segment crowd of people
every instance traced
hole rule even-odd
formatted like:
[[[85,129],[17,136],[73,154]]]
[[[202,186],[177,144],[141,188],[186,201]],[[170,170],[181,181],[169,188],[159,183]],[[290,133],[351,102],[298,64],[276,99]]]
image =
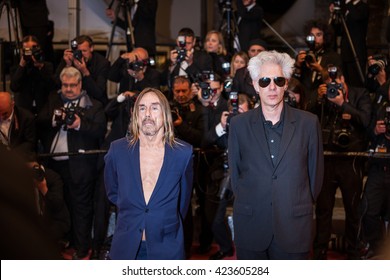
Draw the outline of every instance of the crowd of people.
[[[148,60],[156,51],[155,28],[157,1],[137,0],[132,8],[135,45],[112,62],[94,50],[93,38],[83,33],[71,41],[56,69],[45,57],[45,49],[33,29],[27,30],[22,42],[20,62],[11,69],[10,92],[0,92],[1,153],[21,156],[31,174],[35,210],[47,229],[48,238],[54,242],[59,253],[68,248],[74,248],[73,259],[190,259],[197,241],[196,254],[209,254],[213,241],[220,247],[209,259],[222,259],[236,254],[237,259],[326,259],[332,232],[332,219],[336,190],[341,189],[345,218],[345,250],[347,259],[375,258],[381,253],[390,216],[390,166],[388,157],[358,157],[358,153],[370,150],[374,153],[386,155],[390,148],[390,84],[386,54],[367,55],[365,40],[369,9],[364,1],[332,1],[329,7],[332,23],[317,19],[308,20],[303,31],[307,36],[308,49],[294,56],[271,49],[260,33],[263,10],[255,0],[237,0],[238,36],[228,43],[220,30],[210,30],[205,36],[202,49],[198,47],[196,34],[189,26],[180,29],[164,70],[158,71]],[[345,32],[338,24],[337,17],[344,17],[353,40],[348,42]],[[107,236],[111,211],[116,213],[114,236]],[[109,99],[107,81],[117,83],[116,97]],[[233,206],[233,227],[229,226],[226,218],[228,206]],[[199,220],[199,237],[194,239],[194,214]],[[117,23],[113,10],[107,9],[107,16]],[[129,28],[124,21],[119,23],[124,29]],[[336,35],[341,36],[341,45],[337,44]],[[234,45],[232,53],[226,44]],[[357,50],[351,50],[351,41]],[[326,150],[332,156],[323,156]],[[361,80],[360,69],[365,73]]]

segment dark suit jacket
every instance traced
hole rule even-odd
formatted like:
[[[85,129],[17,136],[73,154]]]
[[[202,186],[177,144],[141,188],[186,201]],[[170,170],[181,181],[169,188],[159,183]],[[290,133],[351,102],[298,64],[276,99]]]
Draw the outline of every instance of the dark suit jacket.
[[[313,205],[320,191],[323,178],[323,154],[320,125],[317,117],[311,113],[285,106],[283,131],[279,151],[278,162],[273,166],[268,147],[262,117],[261,105],[259,107],[246,113],[240,114],[231,119],[229,134],[229,166],[231,174],[232,189],[235,195],[234,210],[234,219],[235,241],[237,246],[247,250],[262,251],[266,250],[273,239],[285,252],[291,253],[308,252],[311,247],[311,237],[313,217]]]
[[[263,11],[262,7],[256,4],[250,11],[247,11],[246,7],[244,7],[241,0],[237,0],[237,11],[238,15],[237,19],[241,17],[241,19],[238,25],[238,35],[240,46],[242,51],[248,51],[249,47],[250,40],[261,38],[261,30],[263,15]]]
[[[14,109],[14,116],[11,122],[10,128],[9,143],[9,147],[13,150],[19,153],[23,156],[25,156],[35,151],[36,147],[36,139],[35,120],[33,115],[28,111],[22,108],[15,106]]]
[[[38,113],[42,108],[47,101],[49,93],[54,90],[56,86],[54,78],[53,67],[52,63],[44,61],[44,66],[40,70],[33,66],[28,66],[22,67],[18,64],[16,68],[11,70],[11,82],[10,86],[11,90],[15,93],[15,103],[19,106],[28,110],[33,113]],[[36,104],[36,112],[33,112],[33,103],[34,99]]]
[[[193,178],[192,147],[188,144],[181,141],[172,148],[166,143],[164,160],[157,183],[148,204],[145,203],[140,172],[140,163],[139,142],[130,147],[126,137],[113,142],[105,158],[105,182],[108,198],[118,209],[118,218],[110,252],[111,259],[135,259],[142,236],[145,229],[148,259],[185,259],[183,229],[182,222],[187,212],[190,202]]]

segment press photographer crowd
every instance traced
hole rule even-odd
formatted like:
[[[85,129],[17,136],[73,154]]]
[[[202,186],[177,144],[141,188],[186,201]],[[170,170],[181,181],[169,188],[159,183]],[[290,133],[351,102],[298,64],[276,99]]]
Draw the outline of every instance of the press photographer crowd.
[[[105,12],[114,25],[133,32],[126,49],[113,62],[95,50],[92,36],[85,34],[72,38],[59,63],[53,62],[47,37],[43,43],[39,27],[28,28],[28,21],[21,18],[23,37],[17,47],[18,61],[10,67],[10,90],[0,89],[0,146],[2,194],[1,213],[10,213],[2,227],[10,238],[1,238],[1,259],[166,259],[194,259],[195,255],[207,256],[210,260],[233,259],[246,260],[269,259],[298,260],[328,260],[334,238],[333,211],[337,203],[336,192],[340,190],[345,216],[339,250],[345,260],[390,259],[388,239],[390,216],[390,84],[388,51],[368,52],[366,40],[370,9],[365,0],[329,1],[329,19],[307,19],[303,28],[305,47],[290,54],[266,41],[261,31],[265,11],[256,0],[218,1],[222,16],[229,24],[207,32],[204,38],[197,37],[190,27],[181,28],[161,70],[156,67],[156,22],[157,0],[112,1]],[[12,1],[13,8],[18,8],[22,18],[24,1]],[[109,92],[108,81],[116,84],[116,92]],[[43,5],[48,13],[45,0],[32,0],[37,5]],[[48,21],[40,27],[48,31]]]

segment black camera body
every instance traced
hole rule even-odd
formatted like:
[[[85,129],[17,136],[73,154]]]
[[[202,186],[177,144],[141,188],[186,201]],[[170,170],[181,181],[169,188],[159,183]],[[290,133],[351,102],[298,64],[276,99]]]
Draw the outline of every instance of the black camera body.
[[[200,73],[195,74],[197,75],[192,75],[191,78],[192,82],[197,83],[201,89],[201,97],[205,100],[209,99],[211,97],[215,94],[213,89],[211,89],[210,84],[208,81],[213,81],[215,80],[215,76],[213,71],[208,70],[204,70]]]
[[[236,116],[239,112],[238,110],[239,108],[239,104],[238,93],[236,92],[230,92],[229,97],[230,103],[232,107],[232,112],[228,115],[227,119],[226,128],[226,132],[228,133],[230,125],[230,121],[232,117]]]
[[[372,59],[376,61],[371,65],[369,66],[367,70],[369,75],[374,76],[376,76],[380,71],[386,67],[387,67],[387,61],[386,57],[382,54],[376,54],[378,55],[374,55],[373,54]]]
[[[72,125],[76,119],[76,114],[80,116],[83,114],[82,108],[80,107],[75,106],[71,106],[69,107],[63,107],[54,111],[54,115],[55,115],[54,119],[57,125],[57,126],[68,125]],[[65,115],[64,118],[61,116]]]
[[[328,72],[330,79],[331,77],[331,82],[329,83],[327,83],[327,87],[326,96],[329,98],[334,98],[339,95],[339,90],[343,90],[343,86],[341,83],[337,83],[336,81],[337,75],[337,67],[333,66],[332,66],[328,68]]]
[[[314,52],[315,48],[315,36],[313,35],[308,35],[305,40],[307,45],[309,49],[310,50],[306,51],[305,62],[309,64],[313,63],[317,60],[316,59]]]
[[[181,112],[180,105],[175,101],[170,101],[169,103],[171,111],[172,121],[175,122],[179,117],[180,114],[181,116],[180,110]]]
[[[76,40],[72,40],[71,43],[71,48],[73,55],[74,58],[80,61],[81,61],[83,56],[82,55],[82,51],[78,49],[78,44]]]
[[[28,63],[33,63],[33,56],[35,60],[39,62],[43,62],[44,61],[44,57],[42,49],[38,46],[35,46],[31,48],[23,48],[22,52],[23,54],[23,59]]]
[[[176,50],[178,54],[177,59],[177,63],[179,63],[183,62],[186,58],[186,54],[187,52],[186,47],[186,43],[185,36],[178,36],[178,42],[179,46],[176,47]]]
[[[296,98],[294,94],[288,90],[286,92],[285,90],[284,97],[284,102],[291,106],[292,107],[297,108],[297,102]]]
[[[148,60],[135,60],[137,61],[130,62],[127,64],[127,68],[136,72],[141,71],[148,65]]]

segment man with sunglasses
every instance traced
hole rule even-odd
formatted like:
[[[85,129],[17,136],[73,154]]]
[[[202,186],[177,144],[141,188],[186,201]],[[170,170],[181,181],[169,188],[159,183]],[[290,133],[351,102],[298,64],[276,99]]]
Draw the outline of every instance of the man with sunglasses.
[[[283,97],[288,85],[288,80],[291,76],[294,60],[287,54],[274,51],[264,51],[250,60],[248,67],[254,86],[260,98],[260,106],[246,113],[238,115],[231,119],[228,141],[229,151],[229,167],[231,174],[231,184],[235,197],[233,215],[236,251],[238,259],[308,259],[311,247],[313,215],[313,205],[320,191],[323,177],[323,154],[320,124],[317,117],[311,113],[293,108],[285,104]]]

